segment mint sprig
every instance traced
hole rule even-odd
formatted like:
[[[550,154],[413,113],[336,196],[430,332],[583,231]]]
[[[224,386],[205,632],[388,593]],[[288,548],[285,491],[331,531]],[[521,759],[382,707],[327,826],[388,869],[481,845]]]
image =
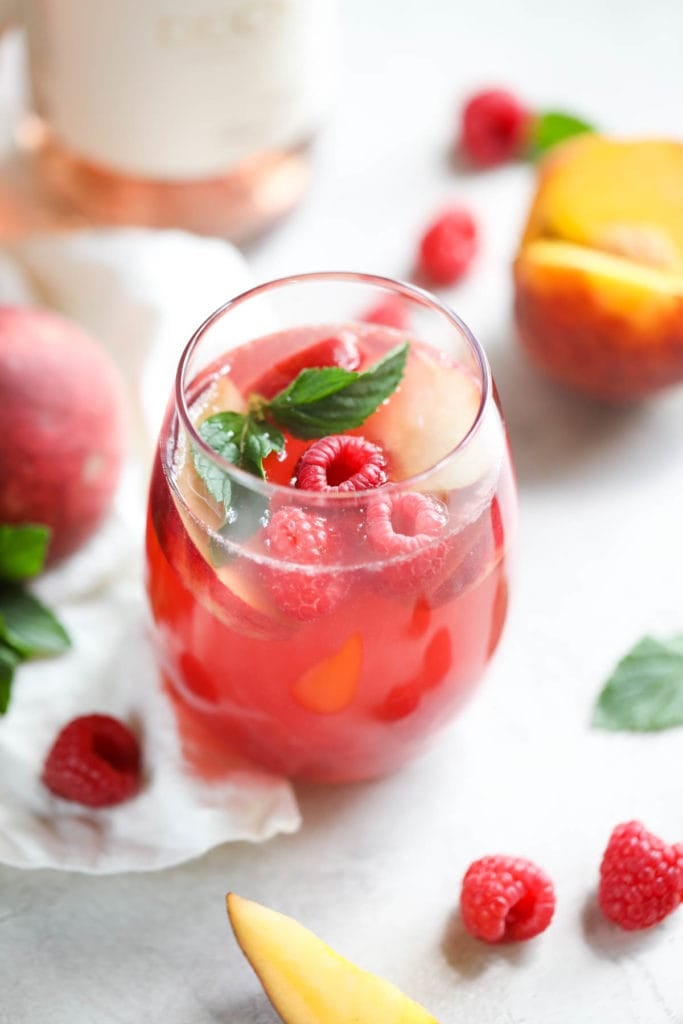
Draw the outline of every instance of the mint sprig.
[[[229,462],[259,477],[264,479],[263,459],[273,452],[282,453],[286,444],[280,430],[270,424],[259,420],[252,413],[244,414],[228,411],[215,414],[204,421],[199,428],[200,435],[212,449]],[[194,466],[214,500],[223,505],[228,518],[232,508],[233,489],[228,474],[209,457],[195,448],[193,455]]]
[[[601,691],[594,709],[592,723],[594,727],[607,730],[643,732],[658,731],[683,725],[683,634],[660,640],[646,635],[620,660]]]
[[[594,127],[586,121],[569,113],[551,110],[541,113],[534,119],[531,129],[530,145],[533,156],[540,156],[559,143],[577,135],[595,131]]]
[[[0,715],[4,715],[9,706],[13,681],[17,667],[24,661],[31,658],[55,655],[64,652],[70,645],[69,636],[51,611],[21,585],[21,581],[37,575],[43,567],[51,532],[47,527],[30,525],[22,526],[0,525]]]
[[[335,366],[303,369],[290,384],[268,401],[257,395],[251,396],[247,413],[221,412],[208,417],[199,427],[199,434],[212,449],[228,461],[260,478],[264,478],[263,460],[273,452],[281,454],[285,451],[285,439],[279,427],[285,428],[295,437],[308,440],[346,431],[361,425],[397,388],[404,374],[409,345],[405,343],[394,348],[368,370],[360,373]],[[236,495],[244,496],[244,488],[236,489],[226,472],[208,456],[194,447],[193,466],[210,494],[225,510],[226,520],[222,532],[239,519],[240,510]]]
[[[272,399],[267,405],[267,413],[279,424],[287,428],[291,434],[300,439],[312,439],[346,431],[358,427],[393,393],[403,377],[409,345],[405,343],[396,347],[367,371],[360,373],[336,367],[303,370],[291,384]]]
[[[200,436],[217,452],[227,460],[257,476],[264,478],[263,459],[273,452],[281,453],[284,449],[284,437],[279,429],[259,420],[250,414],[245,415],[228,411],[218,413],[210,417],[202,423],[199,429]]]

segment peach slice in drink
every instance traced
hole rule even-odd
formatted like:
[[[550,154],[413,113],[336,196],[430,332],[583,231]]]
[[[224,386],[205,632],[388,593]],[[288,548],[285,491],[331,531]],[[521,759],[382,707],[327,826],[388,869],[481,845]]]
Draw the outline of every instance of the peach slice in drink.
[[[368,419],[363,428],[364,435],[383,446],[391,466],[393,479],[401,480],[417,475],[447,456],[465,437],[475,422],[481,401],[481,388],[469,370],[421,347],[412,345],[403,382],[395,393]],[[504,449],[504,433],[497,410],[491,404],[477,433],[447,468],[435,470],[420,486],[433,491],[459,489],[476,483],[498,472]]]

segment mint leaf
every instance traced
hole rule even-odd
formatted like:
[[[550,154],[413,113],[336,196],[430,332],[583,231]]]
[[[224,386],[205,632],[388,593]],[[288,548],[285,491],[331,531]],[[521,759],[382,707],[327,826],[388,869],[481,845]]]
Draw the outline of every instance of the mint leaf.
[[[70,640],[67,633],[50,610],[33,596],[19,586],[7,584],[0,587],[0,640],[23,658],[52,655],[61,653],[70,647]]]
[[[600,694],[594,710],[592,722],[594,727],[607,730],[645,732],[662,730],[683,724],[683,634],[663,640],[647,636],[640,640],[617,665]]]
[[[394,391],[403,377],[409,345],[404,343],[391,351],[367,371],[359,374],[339,367],[331,367],[303,370],[289,386],[275,396],[266,406],[267,414],[297,438],[311,439],[339,433],[360,426]]]
[[[15,670],[21,659],[17,653],[4,644],[0,644],[0,715],[4,715],[8,709],[10,700],[12,684]]]
[[[193,452],[193,461],[196,472],[204,483],[209,493],[219,504],[223,505],[227,513],[231,504],[231,482],[229,477],[222,468],[216,465],[210,457],[196,449]]]
[[[317,402],[342,390],[358,379],[359,374],[341,367],[336,367],[309,368],[302,370],[292,382],[272,399],[269,405],[271,409],[283,403],[306,404]]]
[[[264,478],[262,460],[274,451],[280,453],[284,451],[284,438],[281,432],[275,427],[259,420],[250,414],[245,415],[234,412],[220,412],[208,418],[200,425],[199,432],[203,439],[218,453],[237,466]]]
[[[588,132],[594,132],[595,128],[587,122],[573,115],[558,111],[548,111],[539,115],[533,123],[531,135],[532,154],[538,157],[554,146],[563,141],[576,135]]]
[[[207,418],[199,427],[199,434],[213,450],[235,465],[264,479],[263,459],[273,452],[283,453],[285,445],[283,434],[275,426],[258,420],[252,415],[233,412],[221,412]],[[232,487],[228,474],[209,457],[195,449],[193,455],[195,469],[212,497],[225,508],[226,516],[230,515],[232,504]]]
[[[50,528],[40,525],[0,525],[0,580],[17,581],[35,576],[42,570],[44,563],[51,534]]]
[[[238,464],[242,468],[264,479],[263,459],[274,452],[280,454],[284,453],[285,447],[285,440],[283,434],[277,427],[249,416],[242,437],[241,460]]]

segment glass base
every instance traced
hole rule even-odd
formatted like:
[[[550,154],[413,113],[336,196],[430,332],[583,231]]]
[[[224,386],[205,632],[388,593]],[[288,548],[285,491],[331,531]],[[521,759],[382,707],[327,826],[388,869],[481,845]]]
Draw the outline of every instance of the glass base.
[[[159,228],[178,228],[204,235],[218,236],[235,242],[243,242],[264,232],[292,209],[302,196],[310,178],[310,143],[287,150],[277,150],[253,156],[224,175],[210,179],[186,181],[165,181],[124,175],[86,160],[61,145],[38,119],[32,118],[22,134],[37,175],[62,209],[66,206],[77,216],[91,223],[110,226],[132,225]]]

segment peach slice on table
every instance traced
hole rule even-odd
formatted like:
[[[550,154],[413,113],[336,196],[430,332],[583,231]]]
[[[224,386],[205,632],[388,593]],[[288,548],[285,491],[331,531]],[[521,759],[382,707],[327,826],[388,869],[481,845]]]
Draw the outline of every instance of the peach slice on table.
[[[683,143],[653,140],[623,141],[587,134],[556,148],[541,166],[538,185],[514,268],[515,312],[521,343],[537,365],[553,377],[596,398],[620,401],[634,399],[683,380]]]
[[[238,943],[261,983],[274,1008],[286,1024],[438,1024],[434,1017],[389,982],[363,970],[341,956],[294,919],[231,893],[227,897],[228,916]]]

